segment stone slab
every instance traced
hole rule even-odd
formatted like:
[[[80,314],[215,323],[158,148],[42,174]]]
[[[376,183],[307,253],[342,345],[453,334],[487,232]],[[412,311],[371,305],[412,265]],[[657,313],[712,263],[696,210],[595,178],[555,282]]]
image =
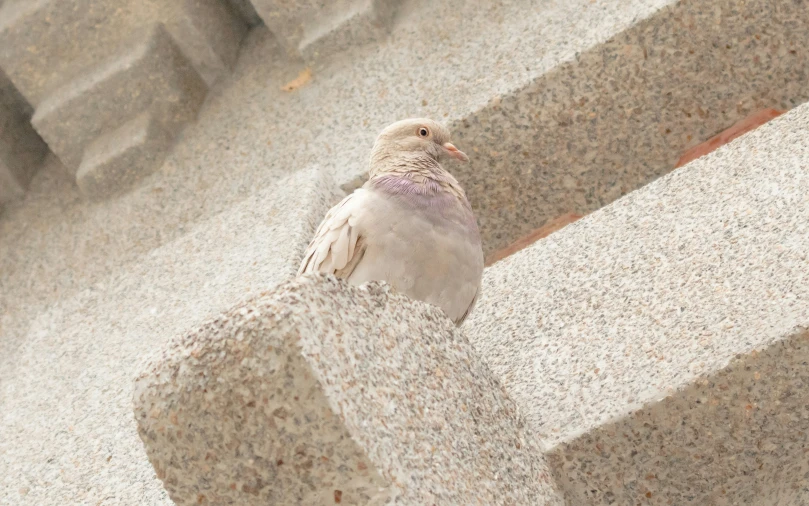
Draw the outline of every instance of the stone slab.
[[[252,27],[262,23],[261,19],[256,12],[250,0],[227,0],[237,14],[238,13],[247,24],[248,27]]]
[[[35,258],[36,267],[2,269],[10,286],[26,286],[6,303],[27,312],[66,290],[72,292],[188,229],[188,225],[217,213],[288,172],[316,163],[323,164],[343,184],[366,172],[369,149],[378,131],[395,119],[408,116],[431,116],[449,123],[459,144],[473,159],[468,167],[451,166],[466,189],[480,221],[486,252],[491,253],[566,213],[586,214],[671,169],[678,155],[761,107],[788,109],[805,99],[805,46],[789,46],[805,35],[803,11],[788,1],[774,10],[757,1],[738,6],[722,3],[707,11],[701,3],[663,0],[581,0],[537,6],[526,0],[490,5],[456,1],[404,3],[389,37],[375,45],[354,48],[314,70],[310,84],[293,93],[279,89],[299,74],[303,67],[285,61],[272,36],[261,26],[253,31],[236,75],[212,98],[199,123],[184,131],[185,139],[140,190],[102,206],[73,205],[70,191],[46,181],[16,219],[2,223],[23,258]],[[689,47],[675,59],[666,47]],[[576,122],[555,121],[573,112]],[[105,248],[88,248],[83,244],[108,244]],[[573,106],[592,94],[584,106]],[[601,171],[600,159],[611,167]],[[51,247],[41,248],[43,238]]]
[[[16,0],[5,3],[0,10],[0,64],[20,91],[35,108],[50,92],[64,86],[105,62],[113,55],[121,53],[125,44],[140,30],[154,23],[164,23],[198,73],[210,84],[225,73],[234,64],[239,45],[246,31],[246,24],[225,4],[218,0],[83,0],[76,2],[65,2],[57,0]]]
[[[48,150],[45,144],[29,123],[31,109],[0,69],[0,206],[6,203],[19,198],[25,193],[34,174],[39,168]]]
[[[106,198],[119,192],[129,189],[146,175],[159,168],[160,163],[171,145],[174,136],[149,112],[145,112],[117,129],[99,137],[88,146],[76,175],[76,181],[83,194],[91,198]]]
[[[429,116],[449,122],[460,140],[456,143],[476,160],[475,173],[452,167],[468,190],[483,227],[487,250],[543,225],[543,220],[577,210],[568,206],[582,190],[564,176],[579,166],[576,158],[556,157],[540,179],[521,178],[537,169],[533,159],[544,160],[541,148],[535,152],[519,148],[547,145],[575,153],[575,146],[600,146],[614,134],[648,135],[654,143],[621,144],[599,158],[622,160],[627,170],[613,180],[630,180],[647,166],[645,157],[662,153],[680,154],[690,141],[696,144],[747,115],[747,107],[791,108],[802,92],[804,45],[791,50],[789,43],[805,34],[790,4],[750,4],[755,12],[788,13],[772,22],[753,16],[757,24],[706,24],[711,15],[723,20],[726,3],[707,10],[703,3],[662,0],[582,0],[538,4],[525,0],[493,4],[452,1],[405,4],[389,37],[378,44],[354,48],[314,69],[310,84],[293,93],[280,91],[303,68],[286,62],[271,35],[263,26],[252,31],[235,75],[210,95],[198,122],[189,125],[161,168],[131,193],[104,203],[85,204],[76,186],[58,173],[55,161],[35,176],[25,200],[8,207],[0,220],[0,346],[4,351],[26,346],[32,321],[50,316],[49,307],[97,287],[149,252],[188,233],[196,225],[261,192],[289,173],[317,162],[341,184],[364,173],[373,137],[389,122],[407,116]],[[653,20],[643,31],[646,50],[667,49],[645,78],[649,89],[664,90],[658,94],[637,94],[638,83],[613,106],[595,131],[562,127],[547,110],[563,111],[565,89],[595,90],[599,82],[611,83],[602,96],[610,98],[612,87],[639,82],[622,77],[641,57],[603,68],[623,51],[619,38],[603,55],[595,48],[639,23]],[[683,139],[669,145],[671,134],[654,130],[669,111],[667,94],[681,88],[701,98],[686,107]],[[738,32],[723,32],[727,26],[749,29],[757,43],[754,53],[732,41],[745,40]],[[672,26],[689,26],[692,12],[702,21],[677,38],[653,36]],[[607,192],[613,183],[583,189],[584,196],[604,194],[603,203],[615,198],[623,191]],[[690,40],[701,42],[675,58],[669,50]],[[638,108],[648,113],[629,123],[619,113]],[[533,81],[550,94],[517,93]],[[500,173],[509,188],[500,193],[498,180],[475,175]],[[515,219],[509,202],[522,196],[520,219]],[[586,71],[576,74],[577,57],[588,56]],[[543,120],[527,124],[507,119],[537,116]],[[500,107],[510,95],[518,98],[511,108]],[[501,153],[496,165],[487,161],[491,151]],[[559,205],[542,206],[550,199],[558,199]],[[787,55],[795,61],[780,67]],[[502,156],[506,150],[524,157]],[[686,10],[663,9],[676,4]],[[472,118],[466,131],[462,119]],[[716,51],[731,42],[731,50]]]
[[[185,58],[162,24],[156,24],[141,32],[123,54],[116,56],[92,72],[52,93],[36,109],[32,122],[52,150],[69,169],[77,171],[88,145],[103,134],[117,129],[142,112],[149,111],[153,120],[168,132],[174,132],[185,123],[193,119],[207,92],[205,83]]]
[[[379,40],[389,31],[398,2],[391,0],[341,0],[330,2],[324,2],[320,0],[298,0],[291,2],[279,0],[251,0],[257,12],[271,31],[290,55],[311,60],[328,57],[345,50],[353,45],[360,45]]]
[[[773,496],[767,487],[806,489],[806,476],[797,464],[809,441],[809,415],[804,401],[790,398],[806,387],[806,336],[801,331],[809,326],[809,107],[804,105],[501,261],[486,271],[481,300],[465,326],[469,336],[554,456],[557,472],[567,479],[573,504],[635,503],[668,504],[669,497],[677,504],[738,504]]]
[[[548,455],[572,504],[641,504],[726,505],[738,504],[800,506],[809,503],[809,461],[807,457],[809,418],[805,393],[809,387],[806,365],[809,361],[809,328],[785,335],[783,339],[760,351],[734,358],[728,366],[714,374],[704,376],[674,395],[554,448]]]
[[[39,314],[15,343],[3,342],[0,369],[0,504],[43,506],[77,504],[172,505],[146,456],[132,416],[132,384],[140,360],[161,347],[169,336],[180,334],[238,302],[267,290],[294,275],[304,249],[325,212],[340,196],[333,193],[334,184],[319,170],[303,170],[202,223],[197,224],[180,239],[163,246],[71,298],[65,298]]]
[[[151,358],[136,381],[134,403],[135,417],[148,455],[174,502],[182,506],[202,503],[258,505],[269,504],[410,504],[562,504],[535,438],[525,430],[514,405],[457,328],[436,308],[395,293],[388,286],[372,283],[358,289],[331,277],[314,276],[292,281],[259,298],[240,305],[171,342]]]

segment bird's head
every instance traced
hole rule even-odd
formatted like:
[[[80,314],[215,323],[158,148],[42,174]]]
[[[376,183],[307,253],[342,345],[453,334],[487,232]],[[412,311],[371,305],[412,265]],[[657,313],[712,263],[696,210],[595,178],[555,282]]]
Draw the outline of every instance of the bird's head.
[[[450,133],[448,129],[439,123],[430,119],[417,118],[403,120],[392,124],[384,129],[377,138],[372,151],[372,161],[394,158],[398,155],[421,155],[425,154],[437,161],[448,158],[464,162],[470,161],[466,154],[456,148],[450,141]]]

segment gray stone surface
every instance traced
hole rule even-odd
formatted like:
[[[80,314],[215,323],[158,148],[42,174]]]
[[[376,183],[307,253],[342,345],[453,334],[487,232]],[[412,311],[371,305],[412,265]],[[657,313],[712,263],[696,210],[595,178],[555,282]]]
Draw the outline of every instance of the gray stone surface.
[[[174,340],[149,360],[135,384],[134,412],[149,458],[177,505],[200,504],[395,504],[562,504],[536,441],[524,428],[515,406],[461,333],[439,309],[392,292],[388,286],[373,283],[357,288],[320,275],[296,280],[235,308]]]
[[[463,118],[459,125],[451,125],[460,145],[470,144],[479,150],[470,154],[471,163],[456,170],[480,219],[486,256],[561,215],[589,213],[673,170],[682,153],[753,113],[769,107],[787,110],[809,99],[809,87],[803,85],[809,77],[809,11],[803,3],[790,0],[719,0],[707,5],[699,0],[674,2],[643,19],[592,48],[576,53],[514,93],[495,98],[484,108]],[[571,21],[554,16],[542,22],[556,39]],[[584,14],[569,14],[577,27],[593,22]],[[605,17],[616,15],[607,3],[595,2]],[[544,58],[524,63],[532,69],[544,65]]]
[[[26,191],[33,175],[39,168],[47,152],[47,147],[30,125],[30,108],[0,69],[0,206],[9,201],[20,198]]]
[[[33,125],[68,169],[78,171],[86,148],[101,135],[108,135],[145,111],[171,136],[185,123],[193,119],[207,92],[206,85],[180,51],[162,25],[155,24],[137,36],[132,44],[125,45],[125,53],[115,56],[92,72],[51,93],[37,108],[32,120]]]
[[[108,504],[147,505],[172,505],[146,456],[132,416],[132,382],[142,358],[162,346],[167,338],[187,331],[194,325],[227,309],[242,298],[256,295],[294,275],[307,242],[326,210],[341,196],[332,194],[333,183],[321,171],[304,170],[195,227],[185,236],[154,251],[75,296],[60,301],[39,314],[15,343],[4,341],[0,369],[0,504],[27,505]]]
[[[100,136],[88,146],[76,175],[76,181],[83,194],[89,197],[106,198],[118,192],[128,189],[145,175],[158,168],[170,146],[174,136],[170,129],[172,125],[165,125],[151,113],[145,112],[115,130]]]
[[[334,55],[354,45],[361,45],[384,38],[389,30],[398,4],[397,0],[338,0],[334,1],[312,0],[251,0],[258,14],[288,53],[294,57],[302,56],[307,60],[314,60]]]
[[[238,13],[247,24],[250,27],[257,25],[261,23],[261,19],[256,12],[250,0],[227,0],[230,4],[236,13]]]
[[[78,170],[84,149],[103,131],[115,130],[150,107],[154,118],[167,132],[175,134],[182,123],[191,119],[209,86],[229,71],[236,59],[247,25],[228,3],[218,0],[151,0],[144,2],[132,0],[83,0],[75,3],[47,0],[28,1],[13,0],[0,7],[0,64],[19,90],[36,109],[34,123],[40,134],[73,174]],[[105,183],[92,186],[92,197],[99,197],[125,189],[139,176],[157,169],[159,165],[148,166],[148,161],[161,162],[166,146],[152,153],[144,149],[156,143],[145,143],[137,150],[129,150],[125,161],[135,162],[129,167],[117,166],[108,158],[105,168]],[[154,35],[154,26],[165,26],[164,32]],[[108,177],[126,172],[129,177]],[[89,188],[85,180],[79,188]]]
[[[715,374],[704,376],[674,395],[554,448],[549,455],[572,504],[629,504],[640,500],[648,504],[735,505],[739,504],[801,506],[809,502],[809,461],[807,457],[809,419],[805,393],[809,387],[806,368],[809,361],[809,333],[809,328],[790,335],[759,352],[743,355]]]
[[[121,53],[121,48],[136,32],[153,23],[164,23],[191,63],[209,85],[234,64],[240,42],[245,32],[245,23],[225,4],[218,0],[83,0],[72,2],[53,0],[9,0],[0,9],[0,68],[4,69],[20,91],[35,108],[53,90],[61,87],[106,61],[111,55]]]
[[[801,15],[790,2],[717,4],[663,0],[580,0],[539,4],[525,0],[497,4],[417,1],[404,6],[389,37],[374,45],[356,47],[314,69],[312,82],[291,94],[279,90],[302,69],[287,62],[265,27],[253,29],[235,73],[212,91],[196,122],[189,125],[160,168],[131,193],[106,202],[87,204],[54,157],[36,174],[24,200],[8,204],[0,219],[0,347],[11,365],[2,367],[5,384],[36,383],[13,359],[20,356],[51,374],[46,363],[29,358],[48,352],[56,363],[75,351],[68,340],[57,342],[35,336],[63,324],[62,310],[85,294],[108,290],[110,281],[126,274],[139,261],[240,202],[269,207],[265,191],[281,178],[317,163],[341,185],[364,173],[373,136],[393,119],[409,116],[431,116],[449,123],[456,135],[464,135],[464,119],[470,124],[459,146],[476,160],[475,171],[458,173],[479,215],[489,251],[536,226],[577,200],[616,187],[611,183],[590,188],[571,179],[584,156],[575,146],[610,146],[614,134],[625,144],[595,158],[626,161],[627,173],[617,172],[613,182],[641,172],[663,152],[675,161],[680,152],[760,106],[789,106],[802,99],[806,48]],[[51,417],[46,429],[58,432],[83,415],[68,408],[74,397],[88,397],[86,384],[77,392],[60,387],[58,397],[36,386],[26,403],[13,403],[7,416],[35,404]],[[87,347],[116,348],[122,340],[102,314],[126,315],[152,300],[144,293],[138,304],[93,312],[100,299],[86,300],[92,314],[79,316],[80,306],[70,306],[71,325],[103,329]],[[599,54],[600,45],[644,22],[643,40],[647,55],[659,54],[658,63],[634,77],[626,72],[644,68],[639,57],[612,64],[622,53],[621,45]],[[62,487],[66,495],[52,503],[70,505],[77,475],[87,484],[99,459],[93,452],[77,451],[79,468],[54,449],[52,455],[64,469],[70,485]],[[565,90],[602,90],[594,112],[609,111],[595,130],[577,128],[580,95],[569,96]],[[680,105],[684,106],[683,139],[655,129]],[[126,379],[112,368],[96,366],[92,383],[99,391]],[[28,442],[12,455],[21,462],[39,462],[40,448]],[[108,33],[128,33],[129,28],[112,23],[95,30],[75,30],[75,34],[93,33],[103,41]],[[547,166],[532,162],[544,154],[530,147],[543,144],[557,154]],[[128,482],[133,489],[149,477],[134,462]],[[42,478],[30,503],[49,505]],[[609,108],[612,92],[632,83],[631,90]],[[695,27],[677,37],[655,37],[677,27]],[[554,122],[554,115],[572,110],[575,122]],[[757,24],[738,23],[734,12],[748,13]],[[43,3],[6,0],[4,10],[14,3],[26,9]],[[61,446],[43,429],[44,448]],[[615,189],[600,198],[606,203],[623,192]],[[58,476],[59,466],[52,475],[40,470],[24,476]],[[120,502],[146,503],[132,493]],[[65,38],[61,47],[70,55],[73,39]],[[514,175],[536,173],[544,178],[516,179]],[[5,36],[8,18],[2,16],[0,37]],[[0,58],[13,49],[0,42]],[[116,408],[110,419],[131,415]],[[140,346],[141,333],[126,334]],[[627,54],[644,54],[636,47],[626,47]],[[41,59],[48,65],[61,65],[60,60]],[[205,283],[193,273],[177,274]],[[93,17],[93,10],[84,10],[82,19]],[[645,87],[660,93],[636,93]],[[756,16],[767,11],[772,21]],[[497,173],[501,179],[477,176]],[[553,91],[539,99],[535,92]],[[578,73],[580,60],[589,64]],[[597,168],[588,177],[601,177]],[[14,480],[16,469],[5,475]]]
[[[542,225],[545,220],[579,209],[592,210],[670,169],[683,150],[762,106],[788,107],[803,98],[805,48],[789,46],[807,33],[791,2],[772,10],[750,2],[749,13],[758,24],[747,24],[723,3],[710,12],[691,2],[664,9],[670,0],[598,1],[581,0],[537,6],[526,0],[494,5],[469,4],[454,1],[405,3],[390,36],[378,44],[354,48],[322,68],[314,68],[312,82],[292,94],[279,89],[302,69],[286,62],[272,38],[262,26],[253,31],[236,74],[214,93],[197,122],[184,130],[184,139],[142,188],[105,205],[76,205],[74,194],[45,173],[26,205],[0,222],[0,231],[13,239],[15,255],[7,254],[0,242],[0,263],[20,254],[26,267],[1,269],[9,286],[20,286],[7,303],[16,315],[27,313],[55,298],[89,285],[121,265],[188,230],[190,224],[211,216],[288,173],[314,163],[323,164],[343,185],[364,172],[375,134],[394,119],[410,116],[429,116],[448,122],[473,161],[468,168],[454,168],[479,216],[487,253]],[[625,30],[638,43],[626,48],[614,41],[600,54],[601,44]],[[658,129],[669,116],[682,122],[683,136],[674,136]],[[553,119],[565,110],[589,118],[564,126]],[[599,99],[585,113],[575,106],[587,92],[597,93]],[[583,155],[577,145],[599,152],[581,177]],[[666,48],[685,44],[691,48],[674,58]],[[641,39],[649,54],[656,65],[642,65]],[[600,171],[598,159],[609,160],[611,171]],[[641,56],[613,64],[624,52]],[[680,20],[694,18],[693,33]],[[724,23],[706,25],[713,16]],[[680,26],[677,37],[666,34]],[[643,32],[631,31],[642,22]],[[771,20],[758,16],[769,11]]]
[[[481,299],[466,325],[468,335],[547,446],[573,504],[624,504],[642,501],[657,504],[723,504],[772,504],[761,501],[807,492],[805,449],[809,443],[809,412],[801,394],[807,387],[805,359],[809,310],[809,105],[803,105],[711,154],[685,166],[502,261],[485,272]]]

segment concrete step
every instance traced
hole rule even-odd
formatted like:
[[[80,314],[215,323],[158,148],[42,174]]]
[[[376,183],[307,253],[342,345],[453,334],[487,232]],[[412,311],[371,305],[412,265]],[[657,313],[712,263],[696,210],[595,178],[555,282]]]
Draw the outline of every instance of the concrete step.
[[[252,0],[257,12],[285,49],[288,54],[294,57],[302,57],[306,60],[320,60],[341,52],[351,47],[381,40],[389,32],[395,11],[400,2],[393,0],[341,0],[325,3],[319,0],[299,0],[295,2],[289,2],[278,0]]]
[[[205,83],[185,58],[163,26],[157,23],[137,36],[133,45],[126,44],[124,53],[116,55],[89,73],[50,94],[37,108],[32,120],[33,125],[69,170],[77,171],[87,148],[100,135],[118,128],[143,111],[151,111],[154,120],[168,131],[174,131],[193,119],[207,92]]]
[[[801,504],[809,498],[806,452],[809,441],[809,414],[803,393],[809,386],[806,371],[809,343],[809,105],[802,105],[739,139],[592,214],[487,269],[481,298],[465,329],[473,343],[502,382],[541,439],[570,504]]]
[[[378,283],[353,288],[332,278],[310,277],[290,282],[236,307],[161,346],[142,367],[134,388],[134,413],[147,455],[176,505],[189,506],[203,502],[249,506],[306,504],[405,505],[488,505],[499,504],[561,506],[565,503],[551,481],[548,465],[513,404],[459,329],[437,307],[411,300]]]
[[[145,112],[115,130],[100,136],[88,146],[76,175],[78,186],[84,194],[92,198],[106,198],[116,193],[129,188],[138,181],[159,167],[174,138],[173,132],[165,127],[151,113]]]
[[[0,69],[0,208],[4,204],[22,197],[27,189],[31,179],[40,166],[48,150],[45,144],[30,125],[31,108],[20,95]]]
[[[163,344],[168,336],[180,334],[197,323],[226,310],[235,301],[257,295],[293,275],[313,231],[335,197],[335,184],[326,173],[314,169],[300,171],[216,216],[191,228],[185,236],[145,255],[83,292],[54,304],[23,329],[5,328],[0,336],[0,406],[0,500],[0,504],[42,505],[102,503],[112,498],[121,505],[172,505],[147,458],[132,416],[132,383],[142,359]]]
[[[147,2],[132,0],[84,0],[77,2],[66,2],[54,0],[8,0],[0,10],[0,65],[28,101],[36,107],[52,90],[59,89],[105,62],[113,55],[123,52],[122,44],[126,44],[137,32],[154,23],[163,23],[190,62],[209,85],[228,72],[236,58],[240,43],[246,30],[246,25],[229,6],[217,0],[158,0]]]

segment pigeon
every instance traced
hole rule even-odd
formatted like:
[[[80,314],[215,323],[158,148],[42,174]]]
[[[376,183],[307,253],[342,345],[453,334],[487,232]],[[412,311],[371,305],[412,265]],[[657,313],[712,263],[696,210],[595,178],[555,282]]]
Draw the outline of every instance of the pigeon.
[[[468,163],[468,157],[451,143],[449,129],[431,119],[407,119],[391,124],[379,134],[371,151],[369,177],[364,185],[347,196],[328,212],[305,251],[298,275],[315,272],[335,275],[356,286],[372,281],[385,281],[397,292],[439,307],[458,327],[465,321],[479,298],[484,260],[478,225],[465,193],[456,179],[440,163],[447,158]]]

